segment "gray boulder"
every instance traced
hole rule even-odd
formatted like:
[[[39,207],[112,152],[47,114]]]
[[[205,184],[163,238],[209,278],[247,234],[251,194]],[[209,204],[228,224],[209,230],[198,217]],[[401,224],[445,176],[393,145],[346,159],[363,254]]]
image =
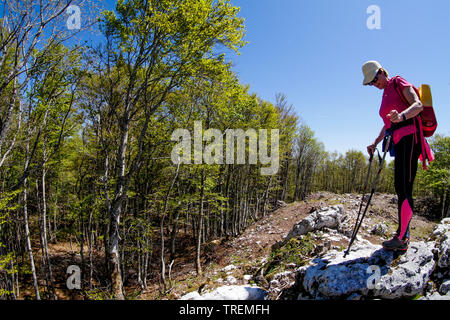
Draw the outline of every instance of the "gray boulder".
[[[380,279],[372,295],[388,299],[395,298],[412,297],[423,293],[426,287],[431,274],[433,272],[435,264],[432,251],[434,243],[415,242],[410,244],[410,247],[405,255],[401,256],[397,261],[393,261],[390,266],[392,273],[383,275]]]
[[[393,252],[385,251],[381,247],[367,243],[361,243],[354,246],[348,256],[344,260],[342,252],[332,250],[322,257],[314,259],[311,265],[299,269],[297,280],[305,294],[314,299],[355,299],[355,297],[364,296],[391,299],[414,296],[423,293],[435,264],[432,251],[434,243],[412,242],[406,254],[396,258]]]
[[[450,273],[450,218],[444,218],[441,222],[435,229],[431,238],[434,239],[436,244],[434,250],[435,257],[436,263],[436,267],[434,271],[434,287],[439,289],[439,293],[443,294],[444,298],[450,296],[450,279],[449,281]],[[436,293],[433,297],[437,297],[440,299]]]
[[[383,223],[378,223],[380,224],[375,224],[370,231],[371,234],[373,234],[381,236],[386,236],[388,231],[388,230],[387,226]]]
[[[440,293],[446,295],[450,294],[450,279],[448,279],[444,281],[443,282],[440,287],[439,290]]]
[[[433,292],[432,294],[426,296],[419,299],[420,300],[450,300],[450,295],[442,295],[437,292]]]
[[[344,209],[342,205],[333,205],[335,206],[325,207],[316,210],[311,213],[305,218],[298,223],[293,227],[285,238],[281,241],[276,243],[272,246],[272,250],[276,250],[284,245],[291,239],[305,234],[311,232],[325,228],[335,229],[338,230],[341,224],[342,219],[344,214]]]
[[[442,236],[450,231],[450,218],[446,218],[442,220],[441,220],[440,224],[437,225],[434,230],[432,236],[432,238],[436,239],[437,238],[442,237]]]
[[[437,245],[439,251],[438,256],[439,254],[438,261],[438,266],[441,268],[449,268],[450,266],[450,230],[448,230],[441,238]]]
[[[344,212],[344,209],[342,205],[336,205],[334,206],[321,208],[313,212],[294,226],[289,233],[285,240],[285,242],[289,241],[291,238],[306,234],[306,233],[321,229],[325,227],[332,229],[338,229]]]

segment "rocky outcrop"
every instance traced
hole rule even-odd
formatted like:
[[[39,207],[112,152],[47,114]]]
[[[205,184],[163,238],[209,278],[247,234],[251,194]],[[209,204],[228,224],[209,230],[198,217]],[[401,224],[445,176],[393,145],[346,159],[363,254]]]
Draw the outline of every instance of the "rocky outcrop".
[[[450,300],[450,218],[444,218],[441,222],[434,230],[431,239],[434,239],[436,244],[433,251],[436,261],[436,265],[432,275],[432,290],[422,299],[429,300]]]
[[[291,238],[298,237],[307,233],[322,229],[322,228],[337,229],[339,228],[344,211],[343,205],[336,205],[334,206],[321,208],[314,211],[305,218],[295,225],[288,234],[283,241],[278,243],[273,246],[273,249],[279,248],[287,243]]]
[[[298,299],[398,299],[417,298],[437,300],[450,299],[450,284],[448,280],[450,276],[450,219],[444,219],[435,229],[429,241],[412,242],[406,253],[402,254],[384,250],[380,245],[375,245],[361,238],[356,241],[346,259],[342,249],[333,249],[320,256],[313,258],[308,264],[297,269],[296,274],[296,280],[288,290],[292,292],[294,287]],[[311,215],[294,226],[287,238],[311,232],[325,226],[340,230],[339,226],[341,221],[342,211],[334,207],[315,211]],[[271,287],[271,291],[277,290]]]
[[[277,244],[276,250],[282,246],[283,253],[290,252],[301,254],[293,249],[285,250],[287,244],[298,243],[299,247],[314,242],[314,246],[309,252],[308,259],[296,259],[304,262],[284,264],[280,272],[265,279],[262,273],[270,261],[272,270],[281,265],[272,266],[274,259],[265,262],[258,270],[262,275],[248,277],[247,282],[251,278],[261,286],[237,285],[222,286],[212,291],[200,294],[196,291],[183,296],[182,300],[251,300],[274,299],[346,299],[350,300],[371,299],[401,299],[450,300],[450,218],[443,219],[427,241],[411,242],[408,250],[402,254],[384,250],[380,245],[375,245],[363,237],[370,235],[383,235],[387,233],[385,224],[379,224],[366,230],[366,235],[358,235],[348,255],[344,259],[344,251],[349,239],[348,232],[351,218],[349,213],[344,213],[343,206],[337,205],[314,210],[304,219],[295,225],[283,240]],[[230,265],[220,270],[228,276],[237,266]],[[268,281],[258,281],[259,276]],[[228,285],[234,283],[227,280]]]
[[[289,233],[287,237],[287,241],[293,237],[297,237],[306,233],[321,229],[325,227],[332,229],[336,229],[339,227],[344,210],[342,205],[335,205],[337,206],[325,207],[317,210],[313,212],[304,219],[295,225]]]
[[[406,253],[401,255],[393,252],[384,250],[381,246],[372,244],[366,240],[355,244],[347,257],[343,258],[343,251],[332,250],[321,257],[313,259],[309,264],[298,269],[296,287],[299,299],[371,299],[375,298],[390,299],[421,297],[425,299],[435,300],[450,299],[449,281],[450,231],[447,227],[450,219],[444,219],[433,234],[436,241],[420,242],[412,242]]]
[[[438,256],[438,268],[450,268],[450,218],[447,218],[442,220],[442,221],[433,232],[433,236],[437,238]]]
[[[406,297],[413,297],[423,292],[435,265],[432,250],[434,243],[417,242],[412,244],[406,254],[398,257],[392,252],[385,251],[379,246],[364,244],[356,245],[347,257],[343,259],[343,251],[330,250],[324,257],[314,259],[311,264],[299,269],[297,279],[304,297],[315,299],[343,299],[361,297],[372,297],[390,299]]]

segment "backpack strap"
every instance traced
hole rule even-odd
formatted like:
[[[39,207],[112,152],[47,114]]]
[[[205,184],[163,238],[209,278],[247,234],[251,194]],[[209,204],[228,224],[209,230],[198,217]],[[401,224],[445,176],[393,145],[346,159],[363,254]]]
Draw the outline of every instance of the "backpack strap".
[[[427,158],[424,143],[426,143],[426,141],[423,135],[423,129],[420,114],[419,114],[411,119],[408,119],[406,122],[409,120],[413,120],[414,126],[419,129],[420,138],[422,155],[422,165],[424,170],[428,169],[427,168],[426,161]],[[393,80],[394,87],[396,91],[399,95],[401,99],[405,104],[407,106],[409,106],[409,104],[402,92],[401,92],[397,82],[398,81],[398,77],[394,77]],[[416,144],[417,142],[417,132],[416,130],[415,136]],[[418,94],[416,89],[413,86],[414,92],[415,90],[417,95]],[[404,125],[400,125],[400,126],[395,128],[394,130],[398,128],[403,126]],[[416,121],[416,117],[417,119],[417,124]],[[420,100],[420,96],[418,96],[419,98]]]
[[[418,130],[418,126],[415,122],[415,117],[413,118],[407,119],[406,121],[402,121],[398,123],[392,123],[391,126],[393,130],[393,131],[406,126],[410,125],[414,125]],[[409,103],[404,96],[402,92],[401,92],[397,82],[398,81],[398,77],[397,76],[393,78],[394,89],[400,97],[403,103],[405,104],[406,108],[410,107],[409,106]],[[417,138],[416,141],[417,143]]]
[[[409,106],[409,102],[407,101],[402,92],[401,92],[397,82],[398,82],[398,77],[394,77],[393,80],[394,88],[399,95],[401,99],[405,104],[405,105]]]

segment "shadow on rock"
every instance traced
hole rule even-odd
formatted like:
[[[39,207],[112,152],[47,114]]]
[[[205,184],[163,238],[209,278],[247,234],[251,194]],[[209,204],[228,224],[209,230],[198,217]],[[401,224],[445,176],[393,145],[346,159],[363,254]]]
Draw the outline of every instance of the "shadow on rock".
[[[413,242],[406,253],[402,255],[383,250],[380,246],[369,244],[357,244],[345,259],[343,256],[345,252],[333,250],[322,257],[313,259],[309,265],[297,269],[297,284],[281,295],[281,299],[291,297],[295,293],[298,299],[363,299],[380,298],[387,299],[410,298],[423,293],[435,264],[432,251],[433,243]]]

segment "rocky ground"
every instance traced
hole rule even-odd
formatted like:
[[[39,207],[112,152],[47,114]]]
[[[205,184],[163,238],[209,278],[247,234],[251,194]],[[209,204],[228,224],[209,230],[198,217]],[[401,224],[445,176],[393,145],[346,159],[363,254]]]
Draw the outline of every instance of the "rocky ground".
[[[215,249],[216,255],[213,263],[207,266],[201,282],[195,281],[195,274],[190,273],[174,287],[172,298],[191,299],[375,299],[450,299],[449,264],[450,219],[444,220],[439,224],[414,215],[411,225],[411,245],[406,254],[401,255],[383,250],[380,243],[391,237],[397,227],[397,208],[395,195],[375,194],[351,252],[344,258],[344,251],[347,247],[360,203],[360,196],[352,194],[338,195],[321,192],[310,196],[307,200],[286,205],[251,226],[239,237],[231,241],[218,244]]]

